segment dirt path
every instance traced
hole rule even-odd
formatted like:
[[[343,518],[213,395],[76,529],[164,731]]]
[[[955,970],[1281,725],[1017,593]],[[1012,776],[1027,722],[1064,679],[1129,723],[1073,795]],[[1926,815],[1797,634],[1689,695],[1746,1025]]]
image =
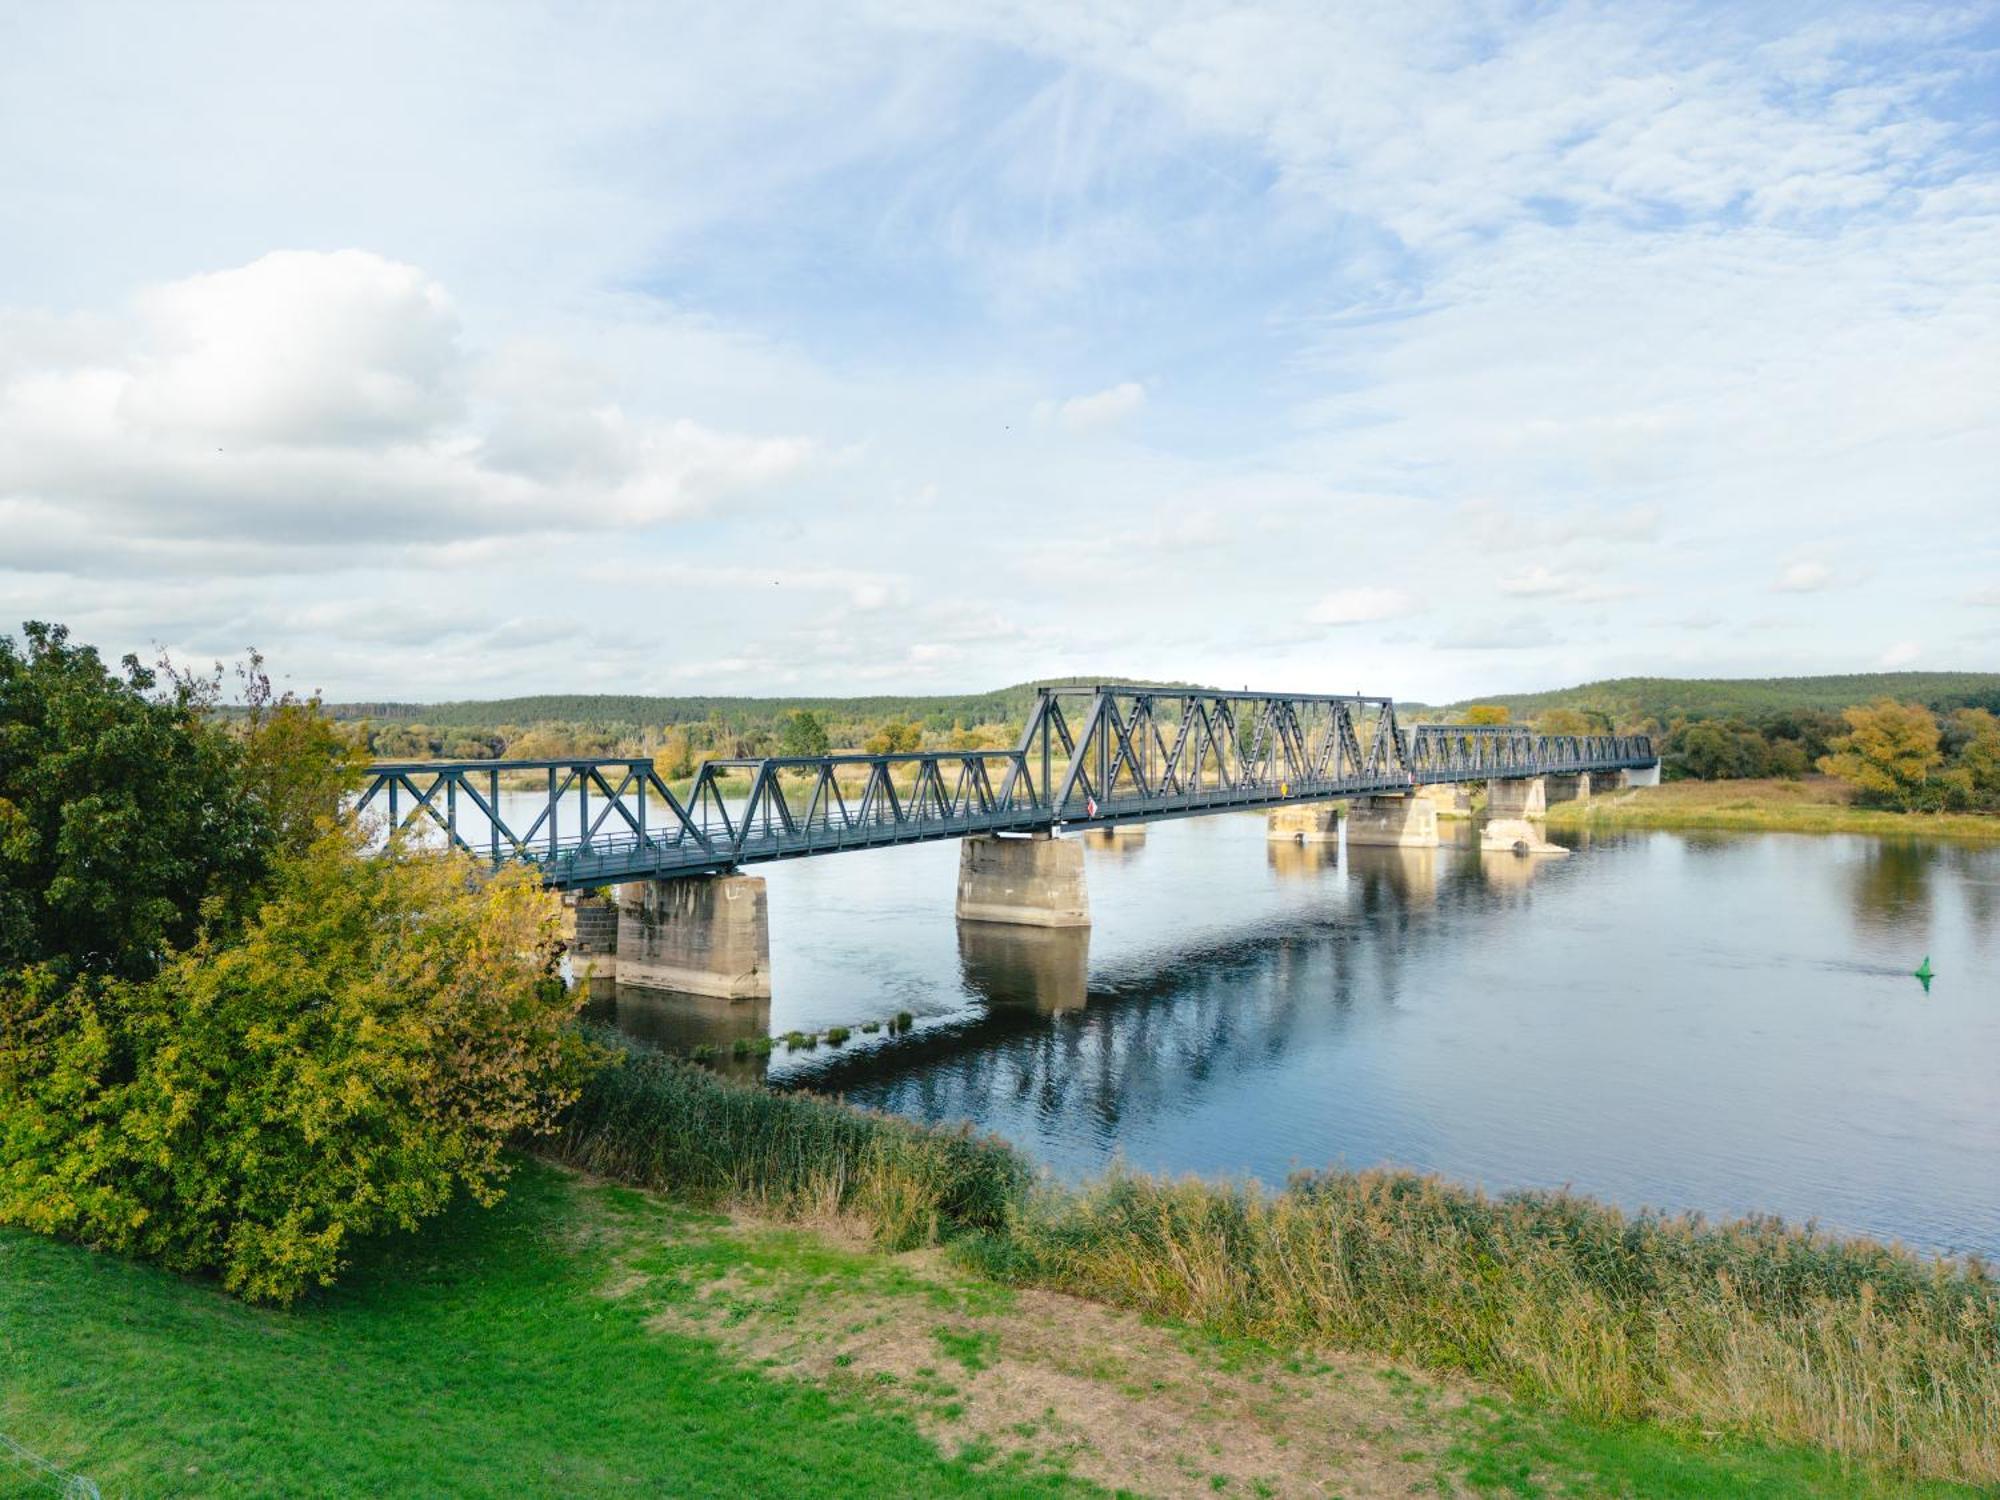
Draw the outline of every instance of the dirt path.
[[[1236,1348],[1063,1295],[1003,1289],[958,1269],[934,1251],[890,1256],[873,1250],[841,1226],[785,1227],[743,1216],[694,1215],[628,1190],[600,1186],[584,1194],[605,1210],[593,1231],[611,1239],[616,1267],[606,1295],[637,1304],[651,1326],[712,1340],[772,1373],[815,1381],[901,1405],[941,1445],[1028,1467],[1055,1467],[1115,1489],[1156,1496],[1376,1497],[1436,1493],[1457,1410],[1469,1394],[1374,1359],[1336,1355],[1291,1360],[1261,1349]]]

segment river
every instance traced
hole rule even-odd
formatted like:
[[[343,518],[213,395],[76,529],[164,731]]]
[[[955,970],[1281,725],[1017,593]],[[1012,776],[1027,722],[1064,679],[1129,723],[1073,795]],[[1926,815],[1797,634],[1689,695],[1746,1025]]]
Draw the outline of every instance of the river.
[[[1465,824],[1446,824],[1447,848],[1417,851],[1269,844],[1261,817],[1235,815],[1166,823],[1087,849],[1094,927],[1071,935],[955,923],[956,844],[945,843],[759,867],[769,882],[774,997],[767,1007],[622,990],[599,1007],[632,1032],[675,1047],[840,1024],[858,1029],[847,1044],[724,1065],[928,1120],[969,1119],[1010,1139],[1059,1176],[1076,1179],[1112,1164],[1279,1182],[1299,1167],[1399,1165],[1494,1189],[1565,1186],[1629,1206],[1772,1214],[1939,1251],[2000,1253],[2000,849],[1861,837],[1647,832],[1579,838],[1567,860],[1480,854]],[[858,1032],[902,1010],[917,1018],[904,1035]],[[1911,973],[1928,954],[1938,976],[1928,991]]]

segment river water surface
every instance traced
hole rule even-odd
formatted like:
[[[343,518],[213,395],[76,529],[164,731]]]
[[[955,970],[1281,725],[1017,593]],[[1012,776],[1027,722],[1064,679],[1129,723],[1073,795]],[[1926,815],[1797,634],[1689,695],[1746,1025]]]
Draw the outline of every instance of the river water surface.
[[[1480,854],[1464,824],[1446,824],[1447,848],[1417,851],[1268,844],[1261,817],[1234,815],[1160,824],[1087,850],[1093,928],[1069,935],[956,923],[953,911],[958,845],[943,843],[758,867],[768,881],[775,995],[768,1007],[620,990],[607,1007],[622,1027],[673,1047],[846,1024],[852,1041],[733,1066],[927,1120],[968,1119],[1008,1137],[1061,1177],[1087,1176],[1119,1158],[1144,1169],[1282,1180],[1295,1168],[1404,1166],[1495,1189],[1566,1186],[1629,1206],[1777,1215],[1934,1249],[2000,1256],[2000,849],[1837,836],[1634,833],[1580,841],[1568,860]],[[918,1018],[903,1036],[858,1031],[901,1010]],[[1910,973],[1928,953],[1938,976],[1928,991]]]

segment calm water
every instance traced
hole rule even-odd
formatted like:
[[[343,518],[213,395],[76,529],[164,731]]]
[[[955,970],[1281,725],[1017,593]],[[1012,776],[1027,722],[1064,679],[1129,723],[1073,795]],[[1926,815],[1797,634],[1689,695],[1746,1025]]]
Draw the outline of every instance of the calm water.
[[[673,1046],[915,1014],[913,1031],[769,1059],[769,1077],[929,1120],[971,1119],[1012,1139],[1061,1176],[1083,1176],[1120,1157],[1142,1168],[1281,1179],[1299,1166],[1397,1164],[1495,1188],[1565,1185],[1627,1205],[1780,1214],[1936,1249],[2000,1255],[2000,850],[1846,837],[1642,833],[1590,841],[1568,860],[1531,862],[1459,845],[1428,852],[1268,845],[1261,817],[1224,816],[1151,826],[1138,838],[1087,848],[1094,926],[1086,935],[958,925],[952,916],[958,846],[942,844],[760,867],[769,882],[775,997],[768,1007],[621,991],[612,1005],[620,1025]],[[1928,952],[1939,976],[1928,994],[1909,973]]]

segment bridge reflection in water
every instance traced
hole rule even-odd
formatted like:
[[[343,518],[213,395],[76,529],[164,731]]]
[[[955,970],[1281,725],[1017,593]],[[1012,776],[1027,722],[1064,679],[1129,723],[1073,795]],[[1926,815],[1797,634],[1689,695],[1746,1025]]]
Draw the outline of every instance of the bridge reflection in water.
[[[2000,1016],[1976,982],[1917,987],[1905,951],[1958,952],[1957,973],[2000,951],[2000,850],[1834,839],[1650,833],[1572,840],[1578,856],[1550,862],[1481,852],[1475,830],[1446,828],[1435,851],[1271,843],[1259,817],[1190,821],[1151,830],[1143,850],[1087,849],[1096,924],[1086,932],[964,927],[951,920],[949,845],[788,866],[773,873],[773,1030],[819,1030],[913,1011],[916,1028],[746,1064],[778,1087],[809,1087],[923,1119],[970,1119],[1013,1140],[1061,1175],[1095,1172],[1120,1155],[1146,1169],[1282,1178],[1293,1166],[1394,1163],[1494,1187],[1569,1185],[1632,1205],[1777,1212],[1935,1247],[2000,1251],[2000,1204],[1986,1188],[2000,1109],[1987,1062],[2000,1048]],[[658,1037],[669,1017],[692,1041],[732,1041],[753,1006],[711,999],[625,1008]]]

